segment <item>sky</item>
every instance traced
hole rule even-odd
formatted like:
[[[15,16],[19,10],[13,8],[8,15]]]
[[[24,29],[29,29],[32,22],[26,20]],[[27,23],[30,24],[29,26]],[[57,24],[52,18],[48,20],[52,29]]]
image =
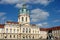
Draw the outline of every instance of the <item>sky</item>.
[[[30,16],[31,21],[30,19],[31,23],[30,21],[31,24],[35,24],[39,26],[40,27],[48,28],[53,27],[60,26],[60,0],[0,0],[0,24],[3,24],[7,21],[18,22],[18,17],[19,11],[22,7],[23,4],[26,4],[27,8],[28,10],[29,8],[30,14],[29,12]]]

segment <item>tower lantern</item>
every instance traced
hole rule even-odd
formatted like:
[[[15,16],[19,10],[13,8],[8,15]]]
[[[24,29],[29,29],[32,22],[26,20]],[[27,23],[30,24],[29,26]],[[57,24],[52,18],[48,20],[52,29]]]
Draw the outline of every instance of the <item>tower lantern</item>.
[[[29,14],[29,12],[27,11],[29,11],[26,6],[26,4],[23,4],[21,10],[19,10],[19,14]]]

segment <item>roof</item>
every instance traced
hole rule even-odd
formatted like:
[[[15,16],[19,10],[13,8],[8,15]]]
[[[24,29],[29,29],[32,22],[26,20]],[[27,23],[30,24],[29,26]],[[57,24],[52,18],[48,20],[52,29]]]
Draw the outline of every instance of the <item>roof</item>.
[[[36,26],[36,24],[31,24],[32,26]]]
[[[51,30],[60,30],[60,26],[55,26],[57,27],[52,27]]]
[[[4,24],[0,24],[0,28],[4,28]]]
[[[40,28],[40,31],[48,31],[48,28]]]
[[[40,28],[40,31],[44,31],[55,30],[60,30],[60,26],[55,26],[57,27],[47,28]]]
[[[38,28],[36,24],[31,24],[31,27],[36,28]]]
[[[17,22],[15,22],[7,21],[6,23],[16,24],[20,24]]]

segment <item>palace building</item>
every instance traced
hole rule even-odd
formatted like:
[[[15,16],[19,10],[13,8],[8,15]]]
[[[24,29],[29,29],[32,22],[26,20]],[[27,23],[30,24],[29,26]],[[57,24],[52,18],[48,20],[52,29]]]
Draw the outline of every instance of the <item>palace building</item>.
[[[60,26],[55,26],[57,27],[53,27],[48,30],[51,30],[52,32],[52,34],[54,38],[60,39]]]
[[[8,21],[4,24],[0,24],[0,39],[46,39],[48,36],[48,34],[53,34],[51,35],[55,38],[60,38],[60,26],[49,28],[40,28],[35,24],[30,24],[30,14],[29,16],[30,13],[28,9],[27,10],[26,5],[23,5],[21,9],[19,10],[18,21],[19,22],[14,22]]]
[[[0,39],[40,39],[42,36],[42,38],[46,38],[47,36],[47,32],[42,30],[40,32],[40,28],[35,24],[30,24],[30,17],[29,13],[30,13],[28,9],[27,10],[26,5],[23,5],[21,9],[20,11],[19,9],[18,22],[14,22],[8,21],[4,24],[0,24]],[[44,36],[43,37],[43,35],[44,35]]]

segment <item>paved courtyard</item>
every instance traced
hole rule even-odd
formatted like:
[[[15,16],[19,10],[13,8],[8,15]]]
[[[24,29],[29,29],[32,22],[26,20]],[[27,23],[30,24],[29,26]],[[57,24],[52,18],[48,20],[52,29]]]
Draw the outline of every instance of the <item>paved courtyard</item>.
[[[47,40],[45,39],[0,39],[1,40]]]
[[[1,40],[48,40],[46,39],[0,39]],[[56,40],[60,40],[60,39],[53,39]]]

